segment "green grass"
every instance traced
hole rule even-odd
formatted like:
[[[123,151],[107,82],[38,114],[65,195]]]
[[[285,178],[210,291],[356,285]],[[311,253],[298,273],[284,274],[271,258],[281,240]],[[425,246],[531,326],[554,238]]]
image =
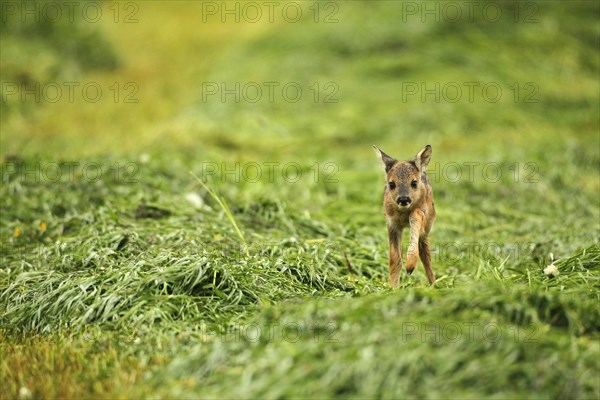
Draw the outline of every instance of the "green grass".
[[[600,182],[598,5],[592,2],[538,2],[537,24],[514,23],[509,17],[494,25],[479,18],[472,22],[422,22],[416,17],[405,22],[397,2],[340,2],[337,24],[314,24],[305,2],[306,19],[294,24],[198,24],[200,5],[177,8],[159,2],[142,7],[135,33],[118,24],[102,24],[103,32],[119,52],[120,66],[112,72],[90,73],[84,78],[110,82],[135,79],[143,89],[139,105],[128,108],[121,104],[30,104],[36,111],[2,120],[0,319],[0,397],[77,397],[330,398],[600,398]],[[427,142],[434,148],[429,170],[438,215],[431,237],[436,285],[429,287],[420,263],[412,277],[403,274],[398,290],[387,288],[387,239],[382,207],[383,173],[370,145],[375,144],[393,156],[410,159]],[[202,101],[202,83],[297,82],[305,92],[302,101],[221,102],[216,95]],[[500,101],[421,101],[419,96],[403,98],[403,83],[496,82],[505,94]],[[537,84],[536,102],[514,101],[511,85]],[[47,167],[70,161],[79,165],[55,181]],[[178,19],[177,41],[165,39],[176,30],[154,28],[167,16]],[[171,56],[168,63],[136,39],[146,36]],[[262,179],[243,179],[250,162],[262,166]],[[484,167],[490,166],[503,172],[499,179],[484,179]],[[335,104],[320,101],[331,90],[330,81],[338,87]],[[292,163],[304,172],[298,180],[282,172]],[[553,253],[559,276],[544,275]],[[461,165],[463,177],[453,180],[452,162]],[[216,56],[194,62],[200,48]],[[315,103],[310,86],[317,81],[321,97]],[[466,163],[477,163],[469,180]],[[270,177],[265,163],[277,163]],[[507,14],[512,3],[500,3]],[[151,70],[146,60],[160,62]]]

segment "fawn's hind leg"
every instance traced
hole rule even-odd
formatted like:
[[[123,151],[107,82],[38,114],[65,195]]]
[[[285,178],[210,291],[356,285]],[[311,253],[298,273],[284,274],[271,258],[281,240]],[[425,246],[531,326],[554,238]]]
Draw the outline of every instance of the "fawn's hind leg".
[[[392,227],[388,226],[389,246],[389,283],[390,287],[394,288],[397,286],[402,267],[402,252],[401,245],[402,231],[397,229],[396,227]]]
[[[428,236],[421,236],[419,239],[419,255],[425,269],[426,274],[430,284],[435,284],[436,279],[431,267],[431,260],[430,251],[429,240]]]

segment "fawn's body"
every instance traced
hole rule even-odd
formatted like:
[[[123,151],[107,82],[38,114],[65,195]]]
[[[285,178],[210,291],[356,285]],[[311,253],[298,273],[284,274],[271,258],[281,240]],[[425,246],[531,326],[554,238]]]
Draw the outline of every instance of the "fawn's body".
[[[435,281],[435,276],[432,270],[429,243],[429,234],[436,216],[434,205],[432,188],[425,172],[425,168],[431,157],[431,146],[427,145],[411,161],[399,161],[389,156],[374,146],[384,166],[386,174],[386,185],[384,191],[384,208],[388,230],[389,242],[389,282],[391,287],[396,287],[402,267],[402,235],[404,228],[409,228],[410,236],[409,244],[407,253],[406,268],[408,274],[412,273],[416,265],[418,257],[420,257],[425,269],[428,280],[432,285]]]

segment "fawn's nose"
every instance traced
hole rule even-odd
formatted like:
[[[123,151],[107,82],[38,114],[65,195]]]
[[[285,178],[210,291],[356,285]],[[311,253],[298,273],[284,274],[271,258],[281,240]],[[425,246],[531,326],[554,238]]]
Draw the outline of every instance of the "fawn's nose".
[[[411,199],[409,197],[405,196],[398,196],[396,200],[398,204],[402,206],[406,206],[410,204],[411,203]]]

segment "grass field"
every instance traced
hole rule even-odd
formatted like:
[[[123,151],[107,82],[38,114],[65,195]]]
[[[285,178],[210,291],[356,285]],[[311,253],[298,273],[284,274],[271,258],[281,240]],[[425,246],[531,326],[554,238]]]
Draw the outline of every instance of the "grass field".
[[[591,1],[483,2],[466,14],[467,2],[430,2],[429,14],[422,2],[276,2],[271,16],[266,3],[226,3],[153,1],[138,3],[101,2],[102,18],[97,22],[79,21],[79,30],[61,31],[53,25],[32,40],[17,21],[2,26],[1,208],[0,327],[0,398],[483,398],[600,398],[600,52],[600,5]],[[402,273],[399,289],[387,288],[387,234],[382,206],[383,172],[371,144],[403,160],[429,143],[434,155],[428,168],[438,215],[431,237],[436,285],[429,286],[420,262],[412,277]],[[65,82],[77,82],[74,99],[47,100],[57,84],[65,89]],[[103,90],[97,102],[79,89],[90,84]],[[552,263],[560,273],[552,277],[543,272]],[[35,102],[35,83],[40,81],[39,102]],[[74,39],[61,47],[64,32]],[[23,86],[34,91],[22,98]]]

